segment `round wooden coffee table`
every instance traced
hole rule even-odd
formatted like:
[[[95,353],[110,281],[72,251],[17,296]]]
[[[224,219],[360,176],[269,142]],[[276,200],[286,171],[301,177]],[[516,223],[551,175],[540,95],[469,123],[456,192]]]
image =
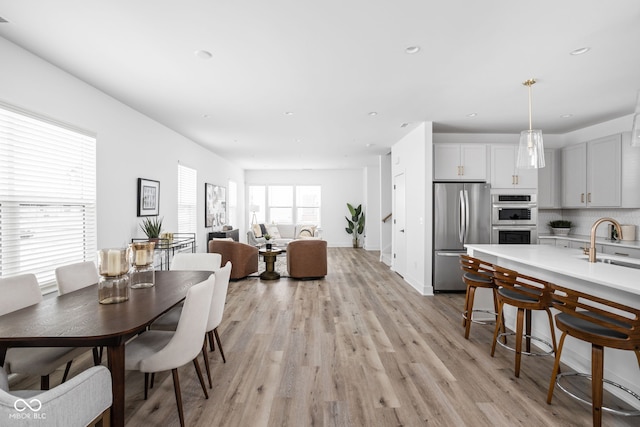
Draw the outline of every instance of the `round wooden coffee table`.
[[[265,264],[266,268],[264,272],[259,275],[262,280],[277,280],[280,278],[280,274],[275,271],[275,264],[277,256],[285,252],[285,249],[276,248],[272,248],[270,251],[265,248],[260,248],[259,252],[263,257]]]

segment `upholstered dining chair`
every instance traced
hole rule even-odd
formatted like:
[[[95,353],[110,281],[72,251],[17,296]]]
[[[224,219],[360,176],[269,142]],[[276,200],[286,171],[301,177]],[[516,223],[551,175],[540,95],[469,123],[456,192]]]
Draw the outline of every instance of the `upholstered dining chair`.
[[[210,350],[214,351],[215,347],[214,342],[214,335],[224,364],[226,360],[217,329],[222,320],[230,276],[232,269],[232,264],[228,261],[224,267],[215,272],[216,283],[211,301],[211,307],[207,324],[205,340],[203,344],[202,352],[210,388],[212,388],[212,382],[209,361],[206,346],[206,340],[208,337]],[[179,320],[182,309],[177,307],[159,318],[151,325],[150,329],[169,330],[175,330]]]
[[[184,426],[184,415],[178,375],[178,368],[190,362],[193,363],[205,396],[208,400],[208,395],[197,358],[202,348],[202,338],[205,334],[215,282],[215,275],[212,274],[208,279],[193,286],[188,290],[176,331],[149,330],[142,333],[125,345],[125,370],[137,370],[145,373],[144,397],[147,398],[150,373],[172,370],[174,389],[180,422],[180,426]]]
[[[86,261],[63,266],[56,268],[55,273],[58,290],[58,295],[63,295],[86,287],[98,283],[99,277],[95,263],[92,261]],[[102,348],[93,347],[93,351],[94,365],[100,365],[102,357]]]
[[[170,266],[170,270],[189,270],[194,271],[198,270],[205,271],[215,271],[221,267],[222,257],[219,253],[177,253],[172,258]]]
[[[87,348],[54,347],[17,348],[8,348],[6,355],[4,369],[9,373],[29,375],[36,375],[41,377],[41,389],[45,390],[49,389],[49,377],[59,366],[67,364],[62,380],[64,384],[68,375],[72,360],[87,351]],[[0,316],[38,303],[43,299],[36,276],[32,274],[24,274],[0,279]]]
[[[35,415],[31,417],[23,417],[15,419],[15,425],[23,427],[61,427],[94,425],[101,422],[102,426],[109,426],[110,420],[110,408],[112,404],[112,385],[110,371],[104,366],[95,366],[82,372],[65,383],[46,391],[36,390],[27,390],[9,391],[7,375],[4,369],[0,366],[0,419],[11,424],[12,418],[24,414]]]

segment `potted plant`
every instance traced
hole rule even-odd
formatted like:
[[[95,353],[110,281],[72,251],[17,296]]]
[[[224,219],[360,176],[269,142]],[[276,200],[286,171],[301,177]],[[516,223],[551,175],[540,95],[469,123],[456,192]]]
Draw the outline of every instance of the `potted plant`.
[[[351,216],[351,219],[345,215],[348,225],[345,229],[347,233],[353,235],[353,247],[358,249],[359,245],[359,241],[358,236],[364,232],[365,218],[361,205],[358,205],[355,209],[350,203],[346,203],[348,208]]]
[[[268,251],[272,249],[272,244],[270,241],[271,237],[272,236],[268,234],[264,234],[263,236],[266,242],[266,248]]]
[[[148,217],[144,218],[140,226],[143,231],[149,240],[150,241],[158,241],[161,233],[162,227],[163,218],[160,218],[156,216],[154,217]]]
[[[564,236],[568,235],[572,225],[572,222],[567,220],[553,220],[548,223],[548,225],[551,229],[554,235],[560,235]]]

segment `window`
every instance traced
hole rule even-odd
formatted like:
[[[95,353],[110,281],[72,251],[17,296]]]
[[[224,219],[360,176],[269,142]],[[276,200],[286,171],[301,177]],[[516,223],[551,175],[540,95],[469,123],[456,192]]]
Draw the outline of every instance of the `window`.
[[[0,277],[28,273],[34,273],[45,293],[55,289],[55,269],[60,266],[83,261],[95,260],[97,248],[96,225],[96,140],[94,135],[48,119],[1,104],[0,109]]]
[[[320,225],[321,199],[321,186],[285,185],[261,186],[249,186],[248,196],[248,211],[250,223],[290,223]]]
[[[321,191],[321,186],[296,186],[296,213],[297,223],[319,225],[320,221]]]
[[[178,164],[178,233],[196,233],[197,229],[197,217],[196,213],[197,203],[196,189],[197,183],[197,170]]]

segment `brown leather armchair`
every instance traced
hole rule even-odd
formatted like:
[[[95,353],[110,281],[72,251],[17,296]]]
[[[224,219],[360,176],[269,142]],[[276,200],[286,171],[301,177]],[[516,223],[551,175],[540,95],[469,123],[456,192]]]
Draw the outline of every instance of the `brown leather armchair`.
[[[287,266],[290,278],[320,278],[327,275],[327,242],[324,240],[313,240],[301,239],[290,242],[287,247]]]
[[[235,280],[244,278],[258,271],[258,248],[247,244],[233,241],[221,240],[210,240],[208,244],[208,252],[221,254],[222,258],[221,265],[225,265],[227,261],[231,261],[232,267],[230,279]]]

